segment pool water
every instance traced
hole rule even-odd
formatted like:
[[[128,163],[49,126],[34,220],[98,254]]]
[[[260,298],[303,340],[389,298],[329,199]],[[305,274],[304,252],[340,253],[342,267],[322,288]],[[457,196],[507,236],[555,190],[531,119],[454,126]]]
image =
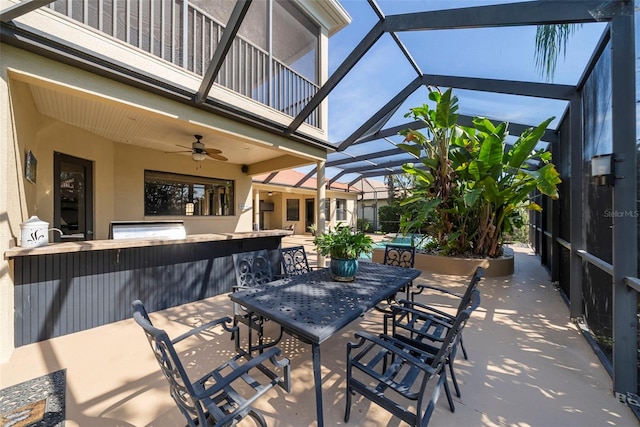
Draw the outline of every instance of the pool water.
[[[373,245],[374,249],[382,249],[386,248],[386,245],[390,243],[398,245],[412,245],[412,238],[416,242],[420,242],[424,237],[423,235],[413,234],[409,234],[404,236],[396,236],[393,240],[389,241],[381,242],[376,243]],[[371,261],[372,255],[367,254],[361,254],[360,259]]]

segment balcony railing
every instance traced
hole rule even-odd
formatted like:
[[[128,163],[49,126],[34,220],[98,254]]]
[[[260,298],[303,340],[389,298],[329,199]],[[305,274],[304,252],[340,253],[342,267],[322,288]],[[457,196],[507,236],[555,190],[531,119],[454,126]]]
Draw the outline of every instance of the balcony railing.
[[[156,0],[152,1],[130,0],[57,0],[48,6],[57,12],[199,75],[203,75],[224,31],[224,26],[203,11],[190,4],[188,0]],[[268,52],[236,36],[215,82],[227,88],[293,117],[297,115],[318,90],[318,86],[271,56]],[[319,119],[318,112],[314,111],[304,122],[318,128]]]

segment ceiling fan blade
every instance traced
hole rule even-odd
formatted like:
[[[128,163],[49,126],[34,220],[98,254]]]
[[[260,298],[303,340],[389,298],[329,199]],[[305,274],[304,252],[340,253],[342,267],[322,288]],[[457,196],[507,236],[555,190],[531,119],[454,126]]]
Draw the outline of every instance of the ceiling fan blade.
[[[229,160],[225,157],[221,155],[217,154],[208,154],[209,157],[216,160],[223,161],[227,161]]]
[[[211,155],[216,154],[221,154],[222,152],[221,150],[213,148],[205,148],[204,150],[207,154]]]
[[[190,153],[193,151],[191,150],[184,150],[182,151],[166,151],[162,153]]]
[[[175,144],[176,146],[187,149],[190,151],[194,148],[192,147],[186,146],[178,144]]]

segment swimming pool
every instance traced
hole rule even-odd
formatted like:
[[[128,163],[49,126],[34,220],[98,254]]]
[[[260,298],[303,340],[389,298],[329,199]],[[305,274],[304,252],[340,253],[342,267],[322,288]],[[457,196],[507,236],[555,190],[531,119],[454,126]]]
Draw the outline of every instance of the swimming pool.
[[[406,235],[398,235],[390,241],[377,242],[373,246],[374,250],[377,249],[384,249],[388,243],[398,245],[405,245],[410,246],[414,242],[418,246],[423,246],[424,242],[423,241],[426,236],[418,234],[408,234]],[[360,256],[360,259],[369,260],[373,259],[371,255],[364,254]]]

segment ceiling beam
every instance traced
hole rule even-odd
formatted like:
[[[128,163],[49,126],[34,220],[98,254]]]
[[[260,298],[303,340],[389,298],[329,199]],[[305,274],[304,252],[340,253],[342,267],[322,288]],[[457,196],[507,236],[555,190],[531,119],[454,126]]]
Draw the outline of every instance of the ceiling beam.
[[[360,174],[359,177],[347,184],[350,188],[352,186],[360,180],[365,178],[385,176],[394,175],[400,174],[405,172],[400,168],[395,169],[387,170],[379,170],[367,172]]]
[[[406,151],[400,148],[395,148],[387,150],[376,152],[369,153],[362,155],[349,158],[340,159],[326,162],[326,167],[333,167],[345,164],[369,160],[377,158],[392,156],[393,155],[404,154],[408,153]]]
[[[390,161],[374,165],[361,166],[349,168],[343,168],[341,172],[348,173],[357,173],[369,170],[382,169],[390,168],[399,166],[403,165],[407,163],[418,162],[420,161],[420,159],[412,158],[404,159]]]
[[[298,187],[302,186],[303,183],[307,181],[311,178],[316,174],[317,167],[314,167],[311,171],[296,183],[294,184],[294,188],[298,188]]]
[[[526,130],[530,128],[534,128],[538,125],[529,125],[512,122],[507,121],[508,125],[508,130],[510,135],[519,136]],[[558,143],[558,134],[556,130],[552,129],[546,129],[542,137],[541,136],[541,141],[552,143]],[[473,125],[472,121],[474,117],[464,115],[460,115],[457,123],[463,126],[470,127]],[[495,124],[504,122],[501,120],[488,119]]]
[[[415,60],[413,58],[408,50],[402,42],[394,32],[389,33],[407,60],[414,69],[418,76],[423,74]],[[384,14],[375,1],[376,0],[368,0],[368,2],[371,7],[380,20],[384,20],[385,17]]]
[[[423,129],[426,127],[425,123],[420,120],[415,121],[381,130],[376,133],[357,140],[351,145],[356,145],[392,136],[397,136],[399,132],[408,129],[416,130]],[[521,124],[513,122],[509,122],[509,129],[511,134],[516,135],[520,135],[524,130],[537,125],[531,125]],[[558,143],[558,135],[556,130],[552,129],[546,129],[544,134],[541,140],[551,143]],[[469,127],[472,123],[473,116],[459,115],[458,124]],[[505,120],[499,120],[489,119],[494,123],[499,123]]]
[[[424,122],[420,120],[417,120],[412,122],[388,128],[383,129],[376,133],[359,139],[351,145],[355,145],[393,136],[397,136],[399,132],[407,129],[411,129],[415,130],[424,128],[426,126]]]
[[[5,23],[10,21],[32,11],[42,7],[46,6],[56,0],[24,0],[22,1],[4,9],[5,10],[0,11],[0,21]]]
[[[410,95],[418,89],[422,85],[421,81],[421,77],[417,77],[389,101],[354,132],[338,146],[337,151],[343,151],[355,142],[359,138],[372,129],[376,125],[380,125],[373,133],[377,132],[386,122],[390,117],[400,106],[406,99]],[[382,122],[383,118],[387,119],[383,122]]]
[[[566,85],[542,83],[493,79],[426,74],[422,76],[422,81],[424,85],[428,85],[477,91],[498,93],[515,95],[566,100],[570,100],[575,95],[576,91],[575,87],[570,85]]]
[[[265,184],[267,183],[270,183],[278,174],[278,172],[272,172],[261,182]]]
[[[297,116],[293,120],[285,132],[292,134],[304,121],[320,104],[346,75],[366,53],[376,42],[383,34],[382,23],[378,22],[363,39],[321,87]]]
[[[195,95],[194,99],[196,103],[201,104],[205,101],[212,86],[222,66],[227,54],[233,43],[235,37],[251,4],[252,0],[237,0],[226,27],[204,75],[199,88]]]
[[[543,25],[550,24],[587,23],[611,19],[609,12],[604,11],[602,18],[598,13],[598,20],[594,16],[603,9],[603,2],[599,0],[559,0],[555,1],[533,1],[432,11],[392,15],[386,17],[384,21],[384,32],[416,31],[453,29]],[[616,1],[621,4],[621,0]]]
[[[341,171],[328,181],[328,184],[329,186],[335,182],[344,175],[348,173],[347,172],[343,170]]]

